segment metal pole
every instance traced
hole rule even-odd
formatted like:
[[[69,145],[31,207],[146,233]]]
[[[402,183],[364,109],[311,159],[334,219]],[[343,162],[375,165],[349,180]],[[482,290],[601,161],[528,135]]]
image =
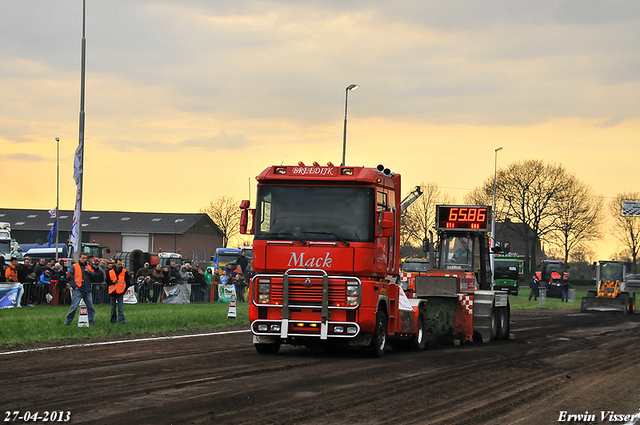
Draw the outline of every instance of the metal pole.
[[[343,142],[343,149],[341,166],[345,166],[346,154],[346,143],[347,121],[348,96],[349,91],[356,90],[359,86],[354,84],[350,84],[346,89],[345,96],[345,114],[344,119]]]
[[[494,249],[496,245],[495,230],[495,220],[496,214],[495,212],[496,206],[497,170],[497,153],[504,148],[500,147],[495,149],[494,166],[494,176],[493,199],[492,215],[491,232],[491,245]],[[492,274],[494,269],[494,261],[495,253],[496,252],[492,251],[490,256],[491,262]]]
[[[86,47],[85,29],[86,15],[86,0],[83,0],[82,37],[81,68],[81,89],[80,112],[79,135],[79,142],[81,150],[81,156],[80,161],[82,168],[82,172],[80,177],[78,190],[80,194],[79,205],[79,210],[77,218],[78,226],[78,248],[74,255],[74,260],[78,262],[82,246],[82,226],[81,222],[82,200],[83,185],[84,165],[84,138],[85,116],[84,107],[85,91]]]
[[[56,212],[55,222],[56,234],[56,241],[55,248],[56,254],[55,259],[57,264],[59,257],[58,249],[59,245],[59,231],[58,227],[59,207],[59,186],[60,188],[59,179],[59,139],[60,138],[56,137],[57,151],[57,189]]]

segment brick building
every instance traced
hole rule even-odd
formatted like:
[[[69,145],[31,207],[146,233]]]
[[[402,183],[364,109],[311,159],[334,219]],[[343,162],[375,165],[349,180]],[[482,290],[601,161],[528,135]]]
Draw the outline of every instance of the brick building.
[[[99,243],[110,248],[111,252],[139,249],[151,252],[182,252],[183,258],[201,262],[209,262],[216,249],[222,246],[222,234],[216,224],[204,213],[195,214],[97,211],[83,211],[81,216],[82,234],[82,241]],[[0,222],[9,222],[11,226],[12,238],[21,244],[47,243],[47,237],[55,221],[46,210],[12,209],[0,209]],[[73,211],[60,210],[58,222],[59,243],[68,243],[73,217]]]

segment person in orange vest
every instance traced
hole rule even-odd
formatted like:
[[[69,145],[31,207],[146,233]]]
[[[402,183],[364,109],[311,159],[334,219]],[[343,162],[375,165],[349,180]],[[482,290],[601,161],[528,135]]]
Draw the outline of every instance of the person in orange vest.
[[[17,258],[13,257],[12,257],[10,263],[8,267],[5,271],[5,274],[6,282],[11,283],[18,282],[18,276],[17,272],[18,266],[18,262]]]
[[[78,262],[69,267],[68,274],[68,278],[69,284],[72,290],[72,301],[70,309],[66,317],[65,325],[70,325],[74,317],[81,300],[84,300],[87,307],[88,319],[91,325],[95,325],[95,312],[92,300],[92,279],[95,279],[95,274],[93,269],[88,263],[88,257],[86,253],[81,253]]]
[[[111,306],[111,323],[116,323],[116,318],[118,323],[123,324],[125,323],[125,319],[123,309],[123,297],[127,287],[131,286],[131,280],[129,275],[123,265],[122,261],[118,260],[114,269],[110,270],[107,276],[108,292],[110,296]],[[116,305],[117,307],[117,317],[116,314]]]

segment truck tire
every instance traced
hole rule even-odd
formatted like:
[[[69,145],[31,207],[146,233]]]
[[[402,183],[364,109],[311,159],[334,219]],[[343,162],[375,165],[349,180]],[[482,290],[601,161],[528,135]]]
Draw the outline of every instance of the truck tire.
[[[254,344],[257,352],[260,354],[277,354],[279,351],[280,347],[280,343],[272,343],[268,344]]]
[[[500,316],[500,314],[499,309],[494,306],[493,305],[492,311],[491,324],[491,328],[490,341],[494,341],[497,339],[499,326]]]
[[[411,349],[414,351],[422,351],[425,349],[426,341],[426,315],[424,311],[420,310],[417,321],[418,331],[414,336],[411,341]]]
[[[387,318],[385,312],[379,310],[376,314],[376,323],[375,327],[369,347],[369,351],[376,357],[380,358],[384,356],[384,352],[386,347],[387,337],[387,331],[388,327]]]

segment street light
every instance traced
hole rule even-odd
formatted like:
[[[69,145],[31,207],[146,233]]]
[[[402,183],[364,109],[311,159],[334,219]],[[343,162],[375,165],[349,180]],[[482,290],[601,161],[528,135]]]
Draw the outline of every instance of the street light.
[[[492,228],[491,230],[492,234],[493,244],[495,247],[495,219],[496,215],[495,211],[496,207],[496,197],[497,175],[497,160],[498,152],[504,148],[500,147],[495,149],[494,168],[494,177],[493,198],[492,221]]]
[[[174,252],[177,252],[177,224],[184,221],[184,219],[177,218],[179,219],[175,219],[174,224]]]
[[[56,212],[55,223],[54,225],[56,229],[56,233],[55,258],[57,264],[59,257],[58,249],[59,243],[59,231],[58,227],[59,207],[59,186],[60,188],[59,179],[59,144],[60,140],[59,137],[55,137],[56,142],[57,146],[57,189]]]
[[[345,100],[345,116],[344,121],[343,142],[343,146],[342,161],[341,166],[345,166],[346,146],[346,142],[347,120],[347,113],[348,97],[348,93],[355,90],[359,88],[359,86],[354,84],[350,84],[346,89]]]

